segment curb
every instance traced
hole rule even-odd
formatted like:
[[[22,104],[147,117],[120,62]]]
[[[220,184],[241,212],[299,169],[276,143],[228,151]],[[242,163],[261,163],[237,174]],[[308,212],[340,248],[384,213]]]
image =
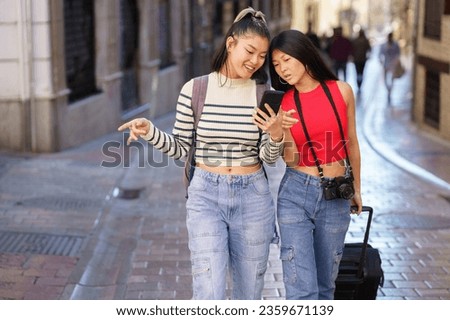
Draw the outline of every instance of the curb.
[[[398,154],[397,152],[381,139],[383,133],[381,131],[383,118],[382,113],[382,109],[376,107],[376,99],[372,99],[372,101],[368,104],[364,114],[363,125],[363,133],[369,145],[380,155],[388,161],[405,171],[421,179],[431,183],[449,192],[450,192],[450,184],[423,168],[407,160]]]

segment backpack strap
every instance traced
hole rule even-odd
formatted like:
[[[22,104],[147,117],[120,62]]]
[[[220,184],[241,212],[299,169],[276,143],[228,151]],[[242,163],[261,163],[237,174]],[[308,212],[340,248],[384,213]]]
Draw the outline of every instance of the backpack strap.
[[[185,162],[184,175],[184,182],[186,190],[186,199],[188,198],[187,189],[191,180],[192,179],[196,163],[195,157],[196,143],[197,143],[196,136],[196,132],[198,125],[203,109],[205,101],[207,89],[208,81],[208,75],[198,77],[194,78],[193,83],[193,87],[191,99],[191,106],[193,113],[194,120],[194,124],[192,132],[192,139],[191,146],[189,150],[187,158]]]
[[[202,113],[205,101],[208,82],[208,75],[204,75],[199,77],[194,78],[193,83],[193,88],[191,100],[191,106],[193,111],[194,119],[194,130],[196,130]]]
[[[259,106],[259,104],[262,98],[263,94],[266,90],[270,90],[270,85],[268,83],[264,83],[262,84],[257,84],[256,89],[257,102],[257,106]]]

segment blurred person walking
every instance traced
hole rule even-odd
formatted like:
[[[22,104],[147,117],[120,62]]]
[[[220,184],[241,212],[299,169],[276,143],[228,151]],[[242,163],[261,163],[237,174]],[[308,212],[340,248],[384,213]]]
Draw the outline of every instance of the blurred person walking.
[[[312,29],[312,24],[310,21],[308,24],[308,30],[306,34],[311,41],[317,49],[318,53],[320,54],[322,58],[329,67],[332,67],[332,62],[328,54],[327,49],[327,43],[324,44],[322,40],[318,36]]]
[[[331,41],[329,51],[329,55],[332,61],[334,70],[336,77],[340,78],[339,71],[342,71],[343,75],[343,80],[346,81],[346,71],[348,61],[350,56],[352,55],[353,49],[351,41],[343,35],[342,27],[336,27]]]
[[[396,74],[396,68],[401,67],[400,58],[400,48],[397,42],[393,38],[393,33],[389,33],[387,37],[387,41],[381,45],[379,53],[379,58],[380,62],[383,66],[384,70],[384,82],[387,90],[388,96],[388,102],[390,105],[391,99],[391,94],[395,78],[399,76],[399,73]]]
[[[269,113],[256,117],[257,100],[256,95],[258,83],[266,83],[268,78],[264,68],[270,40],[270,34],[263,14],[249,7],[240,12],[226,34],[213,59],[212,71],[208,76],[204,108],[196,127],[192,103],[194,82],[193,78],[184,85],[178,98],[176,118],[172,135],[167,134],[154,126],[152,122],[144,118],[135,119],[119,127],[120,130],[130,129],[129,142],[141,137],[158,149],[177,159],[186,157],[190,149],[195,147],[195,170],[189,186],[186,207],[193,282],[193,299],[226,299],[226,272],[230,267],[233,284],[232,299],[261,299],[270,246],[275,230],[275,207],[261,162],[274,163],[282,153],[284,136],[280,118],[268,107]]]
[[[371,50],[371,46],[369,41],[367,38],[363,29],[359,31],[358,37],[355,38],[352,43],[353,47],[353,51],[352,55],[355,66],[357,78],[358,93],[360,92],[363,80],[365,66],[370,54]]]
[[[281,257],[283,269],[283,278],[287,299],[333,299],[338,268],[343,251],[345,236],[349,227],[351,213],[360,213],[362,209],[360,181],[360,150],[357,136],[354,95],[351,87],[348,83],[341,81],[330,71],[306,35],[297,30],[287,30],[273,38],[269,51],[269,68],[272,85],[275,89],[285,91],[282,107],[285,111],[293,109],[299,111],[292,116],[299,121],[295,124],[283,122],[285,137],[285,146],[283,156],[287,166],[285,173],[281,181],[278,194],[277,213],[281,239]]]

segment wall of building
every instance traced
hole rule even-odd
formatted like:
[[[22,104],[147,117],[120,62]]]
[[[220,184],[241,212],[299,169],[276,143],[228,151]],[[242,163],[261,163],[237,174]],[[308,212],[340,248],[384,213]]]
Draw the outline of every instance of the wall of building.
[[[448,99],[450,90],[450,75],[449,71],[450,59],[450,15],[442,15],[441,40],[434,40],[423,36],[424,23],[425,17],[425,0],[419,0],[419,7],[416,54],[419,62],[416,65],[414,82],[415,88],[414,96],[413,117],[419,128],[430,133],[446,140],[450,141],[450,126],[447,124],[450,123],[450,99]],[[426,83],[426,70],[436,64],[440,65],[437,68],[441,70],[440,75],[440,125],[438,129],[428,124],[424,118],[426,99],[425,91]]]
[[[193,76],[209,72],[211,58],[216,46],[222,39],[222,35],[214,34],[213,28],[217,2],[200,0],[167,0],[170,13],[170,40],[171,64],[162,69],[160,53],[160,0],[136,0],[136,10],[138,17],[138,44],[136,62],[133,66],[137,78],[137,106],[124,108],[121,91],[125,80],[125,71],[121,69],[123,48],[122,26],[123,0],[94,0],[94,62],[95,92],[78,99],[71,99],[67,76],[65,38],[64,0],[0,0],[0,37],[6,40],[0,47],[0,149],[33,152],[53,152],[70,148],[114,131],[121,123],[139,116],[153,118],[175,110],[179,92],[183,83]],[[231,14],[224,23],[228,29],[229,21],[234,19],[234,11],[251,5],[266,12],[274,8],[278,9],[278,16],[269,20],[273,32],[288,28],[290,23],[290,0],[273,0],[255,1],[240,0],[226,2]]]
[[[49,151],[60,150],[75,146],[112,131],[120,116],[120,83],[122,75],[119,65],[118,49],[119,37],[118,10],[119,0],[97,0],[94,7],[95,13],[95,62],[96,68],[95,72],[96,84],[100,92],[72,103],[68,102],[67,95],[61,99],[51,100],[51,104],[56,113],[55,118],[58,128],[55,132],[59,140],[55,146]],[[59,17],[63,17],[63,6],[62,1],[52,1],[54,17],[53,22],[58,41],[53,42],[55,54],[55,64],[64,65],[64,39],[64,27],[63,20]],[[66,86],[64,69],[62,67],[60,80],[56,85],[62,88]],[[41,148],[35,151],[42,151]]]
[[[176,63],[172,67],[160,70],[158,52],[158,1],[138,0],[140,31],[139,63],[138,67],[139,97],[145,107],[133,109],[128,113],[123,113],[121,106],[120,88],[123,75],[119,65],[120,37],[120,0],[94,0],[95,22],[95,76],[98,93],[72,103],[68,101],[69,90],[66,83],[65,74],[63,0],[21,0],[17,1],[0,0],[0,33],[3,39],[8,39],[4,46],[0,46],[0,148],[23,151],[50,152],[66,149],[80,144],[115,130],[119,124],[126,120],[139,115],[154,117],[175,109],[177,95],[184,78],[185,51],[182,34],[187,4],[187,0],[175,0],[171,1],[174,20],[172,22],[174,38],[173,48]]]
[[[47,20],[45,14],[34,13],[32,18],[30,4],[25,5],[25,1],[10,1],[2,0],[0,3],[0,31],[2,42],[0,50],[0,146],[6,145],[16,149],[20,149],[24,147],[27,142],[25,136],[30,134],[31,102],[32,104],[31,90],[31,79],[34,75],[34,71],[31,63],[32,58],[30,51],[32,43],[30,42],[32,29],[31,20],[33,18],[36,23]],[[45,25],[44,21],[41,25]]]
[[[305,32],[308,30],[308,23],[311,22],[312,31],[320,36],[325,35],[329,37],[333,35],[333,27],[342,26],[346,36],[351,36],[362,28],[367,29],[370,24],[369,13],[370,1],[366,0],[347,0],[343,1],[323,0],[314,0],[298,1],[292,0],[293,9],[292,28]]]

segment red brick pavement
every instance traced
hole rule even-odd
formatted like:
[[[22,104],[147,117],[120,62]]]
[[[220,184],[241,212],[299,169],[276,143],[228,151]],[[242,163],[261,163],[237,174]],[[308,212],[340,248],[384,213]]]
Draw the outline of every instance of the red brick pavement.
[[[25,254],[10,254],[0,253],[0,299],[60,299],[66,289],[70,277],[78,261],[77,257],[52,256]]]

